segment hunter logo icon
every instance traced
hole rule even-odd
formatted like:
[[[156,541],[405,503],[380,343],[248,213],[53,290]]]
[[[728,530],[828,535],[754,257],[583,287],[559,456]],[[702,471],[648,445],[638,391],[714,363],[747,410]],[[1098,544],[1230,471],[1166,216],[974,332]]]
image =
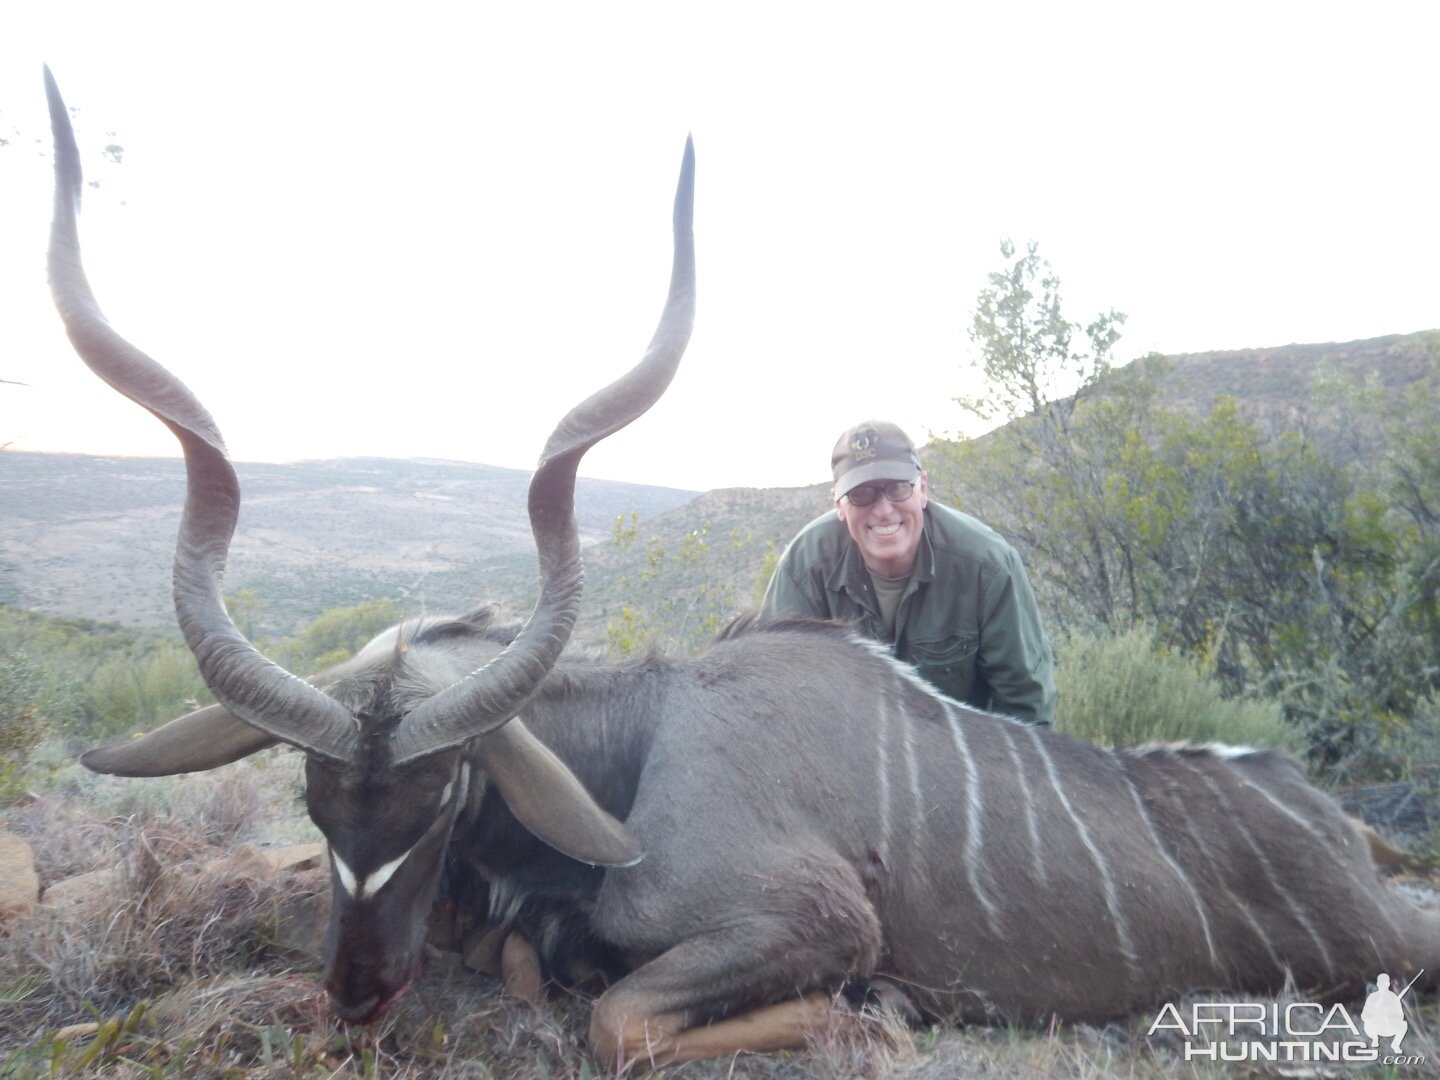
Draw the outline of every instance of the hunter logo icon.
[[[1393,992],[1389,975],[1379,974],[1357,1020],[1343,1003],[1327,1005],[1311,1001],[1243,1002],[1189,1001],[1188,1014],[1173,1004],[1166,1004],[1147,1034],[1165,1030],[1177,1032],[1185,1039],[1184,1060],[1203,1059],[1226,1062],[1309,1062],[1380,1063],[1388,1065],[1425,1065],[1425,1055],[1402,1055],[1401,1042],[1409,1030],[1402,1001],[1424,972],[1422,968],[1399,993]],[[1389,1039],[1388,1052],[1380,1044]]]
[[[1415,978],[1398,995],[1389,989],[1391,980],[1387,974],[1381,973],[1376,978],[1377,989],[1369,995],[1361,1013],[1361,1021],[1365,1034],[1371,1041],[1371,1046],[1377,1046],[1381,1038],[1392,1038],[1391,1048],[1394,1053],[1400,1053],[1400,1043],[1408,1030],[1408,1023],[1405,1019],[1401,1000],[1413,985]]]

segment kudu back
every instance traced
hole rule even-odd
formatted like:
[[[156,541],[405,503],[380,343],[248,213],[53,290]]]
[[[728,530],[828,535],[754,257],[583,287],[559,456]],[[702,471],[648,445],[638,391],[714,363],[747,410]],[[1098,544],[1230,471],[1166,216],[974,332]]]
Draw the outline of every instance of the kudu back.
[[[1273,992],[1288,983],[1329,996],[1356,993],[1378,973],[1440,972],[1440,916],[1401,902],[1381,884],[1359,832],[1291,759],[1272,751],[1197,746],[1110,751],[969,709],[943,697],[882,650],[831,624],[740,622],[699,658],[611,666],[561,656],[580,602],[580,558],[573,513],[574,472],[586,448],[638,417],[663,393],[685,347],[693,317],[692,156],[687,146],[676,203],[672,287],[653,342],[636,369],[570,411],[550,437],[530,489],[530,510],[541,568],[540,599],[524,627],[498,629],[487,613],[412,620],[379,636],[350,661],[303,681],[273,666],[232,625],[218,591],[240,494],[214,422],[177,379],[121,339],[101,317],[81,270],[75,220],[81,180],[66,111],[47,73],[57,153],[51,272],[57,305],[79,353],[101,376],[166,422],[185,449],[189,487],[175,566],[176,615],[218,704],[82,759],[95,770],[139,777],[213,768],[282,741],[306,753],[307,808],[329,844],[333,886],[325,979],[337,1014],[356,1023],[376,1017],[419,968],[428,914],[440,889],[483,881],[492,919],[526,926],[543,944],[574,940],[551,930],[564,925],[618,958],[623,973],[594,1006],[590,1038],[602,1059],[657,1062],[802,1045],[847,980],[887,980],[928,1013],[987,1021],[1104,1020],[1202,988]]]

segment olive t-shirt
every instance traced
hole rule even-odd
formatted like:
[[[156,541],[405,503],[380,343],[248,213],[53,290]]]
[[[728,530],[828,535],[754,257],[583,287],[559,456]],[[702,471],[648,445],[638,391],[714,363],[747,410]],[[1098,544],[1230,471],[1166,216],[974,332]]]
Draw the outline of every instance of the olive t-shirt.
[[[880,612],[889,636],[889,640],[893,641],[895,636],[898,607],[910,579],[909,574],[896,578],[887,578],[868,570],[871,578]]]

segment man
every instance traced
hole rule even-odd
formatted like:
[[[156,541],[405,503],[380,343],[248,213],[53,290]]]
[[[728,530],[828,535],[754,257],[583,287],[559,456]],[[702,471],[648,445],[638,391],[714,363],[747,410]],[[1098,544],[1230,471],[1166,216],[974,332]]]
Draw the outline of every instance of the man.
[[[867,420],[842,434],[832,454],[834,511],[808,524],[783,553],[761,603],[764,616],[807,616],[853,623],[862,634],[884,643],[945,694],[974,706],[1040,725],[1052,724],[1054,708],[1053,658],[1019,554],[996,533],[974,518],[928,499],[928,483],[912,441],[894,423]]]

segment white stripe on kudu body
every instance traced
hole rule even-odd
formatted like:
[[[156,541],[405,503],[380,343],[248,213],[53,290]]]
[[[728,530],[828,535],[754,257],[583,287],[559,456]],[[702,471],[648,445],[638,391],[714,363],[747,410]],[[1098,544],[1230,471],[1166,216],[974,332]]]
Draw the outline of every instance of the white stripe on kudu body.
[[[891,861],[890,846],[892,832],[889,752],[888,748],[891,740],[889,695],[881,693],[877,729],[877,785],[880,832],[878,854],[883,865],[889,866]]]
[[[901,743],[904,754],[907,777],[912,804],[912,819],[909,831],[912,849],[923,850],[927,814],[927,810],[922,792],[913,721],[908,710],[902,710],[901,715],[902,738]]]
[[[900,739],[913,811],[908,828],[903,830],[911,856],[925,851],[928,811],[922,786],[912,711],[908,706],[907,692],[918,688],[927,699],[933,696],[933,690],[912,667],[899,661],[886,647],[868,639],[857,639],[855,641],[883,663],[885,667],[896,679],[895,684],[886,684],[881,693],[882,722],[888,732],[897,713],[901,731]],[[924,877],[924,860],[911,858],[912,871]],[[885,784],[887,793],[891,790],[887,777]]]
[[[946,699],[941,699],[954,742],[965,769],[966,796],[965,839],[965,869],[970,886],[984,908],[987,929],[996,933],[999,910],[982,885],[981,865],[984,854],[982,830],[983,801],[980,786],[980,775],[963,729],[956,716],[953,705]]]
[[[1333,978],[1337,973],[1332,956],[1314,923],[1296,901],[1290,890],[1286,889],[1276,875],[1273,864],[1262,845],[1236,814],[1231,820],[1233,825],[1257,860],[1272,890],[1281,898],[1297,922],[1313,942],[1325,965],[1327,971]],[[1221,806],[1231,801],[1215,781],[1191,760],[1182,757],[1182,762],[1203,782]]]
[[[1138,815],[1144,823],[1148,836],[1166,865],[1182,884],[1192,903],[1199,920],[1210,958],[1218,973],[1224,970],[1214,939],[1211,926],[1201,894],[1189,876],[1167,850],[1144,803],[1140,793],[1124,764],[1125,758],[1116,759],[1120,762],[1124,777]]]
[[[1319,846],[1327,846],[1336,842],[1315,826],[1313,817],[1305,814],[1294,809],[1282,800],[1274,793],[1255,783],[1241,772],[1237,771],[1233,774],[1243,786],[1266,799],[1276,810],[1293,821],[1307,832]],[[1382,909],[1377,909],[1376,915],[1385,922],[1387,931],[1393,935],[1398,935],[1398,929]],[[1208,747],[1214,753],[1215,747]]]
[[[1022,760],[1016,741],[1020,733],[1019,725],[1003,724],[997,727],[1003,737],[1013,765],[1012,775],[1020,790],[1032,856],[1032,867],[1037,881],[1043,886],[1049,881],[1045,862],[1042,856],[1041,839],[1034,797],[1029,784],[1027,770]]]
[[[1141,963],[1130,932],[1121,910],[1115,882],[1107,861],[1094,841],[1090,830],[1083,818],[1072,804],[1061,785],[1053,760],[1037,730],[1033,727],[1026,729],[1043,763],[1049,780],[1068,817],[1073,823],[1099,874],[1107,909],[1115,930],[1122,954],[1134,978],[1141,978]]]
[[[1271,940],[1271,936],[1261,925],[1251,910],[1251,905],[1239,897],[1230,887],[1224,879],[1212,882],[1212,887],[1217,886],[1229,902],[1233,910],[1239,913],[1245,920],[1257,941],[1277,971],[1284,972],[1287,967]],[[1185,840],[1194,851],[1205,851],[1207,839],[1197,832],[1192,817],[1182,817],[1178,823],[1185,831]]]

